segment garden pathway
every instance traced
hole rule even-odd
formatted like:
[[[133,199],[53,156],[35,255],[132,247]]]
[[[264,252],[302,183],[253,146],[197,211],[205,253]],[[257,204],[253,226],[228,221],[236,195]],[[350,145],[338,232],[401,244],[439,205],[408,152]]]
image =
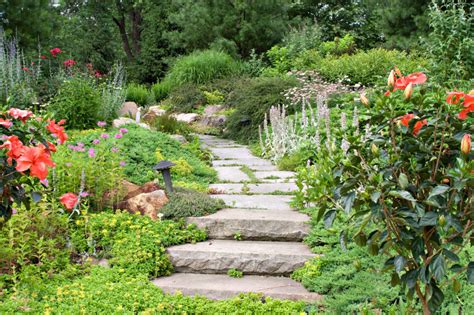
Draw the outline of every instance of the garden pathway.
[[[232,141],[210,136],[201,135],[201,142],[214,154],[213,166],[218,173],[219,183],[211,185],[213,193],[212,197],[223,199],[228,207],[214,214],[203,217],[188,218],[188,223],[195,223],[198,227],[207,229],[210,240],[194,244],[188,244],[170,247],[167,251],[177,273],[170,276],[154,279],[153,283],[168,293],[179,291],[186,295],[203,295],[213,299],[223,299],[232,297],[241,293],[254,292],[275,298],[314,302],[321,299],[320,295],[308,292],[302,285],[288,277],[293,271],[315,256],[302,241],[309,231],[309,217],[292,209],[289,204],[291,193],[297,189],[294,180],[294,173],[280,171],[267,160],[255,157],[248,148]],[[244,273],[243,278],[234,278],[227,275],[229,269],[235,269]]]

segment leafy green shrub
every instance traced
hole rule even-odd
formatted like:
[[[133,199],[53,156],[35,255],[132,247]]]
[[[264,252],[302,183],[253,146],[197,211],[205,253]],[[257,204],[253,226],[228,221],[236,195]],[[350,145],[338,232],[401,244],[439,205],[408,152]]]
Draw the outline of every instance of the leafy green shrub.
[[[229,269],[227,273],[228,276],[235,278],[242,278],[243,276],[243,272],[236,269]]]
[[[180,181],[195,182],[207,185],[216,179],[216,172],[197,157],[194,153],[166,134],[141,128],[133,125],[129,125],[127,134],[120,143],[120,152],[126,162],[125,171],[128,180],[137,184],[143,184],[157,178],[161,179],[161,175],[157,174],[152,168],[158,161],[156,152],[159,151],[162,158],[173,161],[183,158],[193,169],[192,173],[184,176],[173,176],[173,181]]]
[[[186,83],[202,84],[237,73],[239,70],[239,65],[232,57],[222,52],[210,50],[203,51],[198,51],[186,56],[178,58],[175,63],[171,68],[166,78],[170,80],[175,85],[182,85]]]
[[[235,89],[228,98],[226,103],[236,109],[228,118],[226,126],[226,136],[247,143],[257,139],[258,135],[258,127],[264,119],[265,115],[272,106],[285,103],[285,99],[282,93],[287,89],[296,85],[296,81],[292,78],[268,77],[259,77],[261,78],[244,79],[236,83]]]
[[[276,45],[266,52],[266,54],[273,68],[279,73],[285,73],[292,69],[292,59],[290,55],[289,49],[287,47],[283,47]]]
[[[170,80],[162,80],[164,81],[157,82],[151,86],[151,92],[153,93],[154,99],[157,103],[164,99],[168,96],[172,88],[172,85]]]
[[[50,173],[49,180],[50,185],[54,188],[53,192],[54,196],[58,197],[67,192],[73,192],[77,194],[82,190],[87,194],[87,199],[96,210],[101,210],[107,207],[111,207],[115,202],[120,201],[123,194],[120,188],[125,177],[123,168],[120,164],[122,157],[119,149],[120,143],[123,139],[116,139],[113,134],[108,134],[101,130],[89,130],[80,132],[71,135],[68,146],[60,146],[53,159],[56,164],[55,171]],[[125,138],[128,136],[117,131],[117,134]]]
[[[183,113],[196,111],[199,107],[205,104],[206,100],[202,92],[196,84],[188,83],[189,84],[184,84],[174,89],[170,93],[169,98],[165,101],[169,107],[170,110],[176,112],[183,112]]]
[[[119,272],[131,274],[143,274],[151,276],[167,275],[171,273],[172,266],[165,252],[165,247],[178,244],[205,240],[206,236],[205,232],[197,229],[193,225],[186,226],[184,222],[162,221],[153,221],[149,217],[125,212],[112,213],[108,212],[103,212],[82,216],[75,222],[76,226],[71,235],[74,251],[79,254],[84,252],[95,253],[99,250],[99,255],[110,257],[109,262],[112,267],[116,267]]]
[[[67,247],[67,241],[66,237],[68,229],[67,218],[58,211],[59,206],[45,201],[35,203],[29,210],[23,207],[16,210],[16,213],[4,225],[0,227],[0,259],[0,293],[4,289],[8,288],[18,276],[18,273],[27,268],[37,274],[37,276],[51,274],[59,271],[65,268],[69,263],[69,259],[70,251]]]
[[[323,56],[330,55],[335,55],[352,54],[355,50],[355,40],[353,36],[347,33],[344,37],[340,38],[337,37],[332,41],[323,42],[319,47],[320,51]]]
[[[206,100],[206,103],[211,105],[216,104],[220,104],[222,103],[224,99],[224,95],[219,91],[217,90],[211,91],[213,92],[204,91],[203,94]]]
[[[9,314],[21,312],[27,309],[34,313],[54,313],[77,314],[82,312],[89,314],[108,313],[112,314],[121,313],[130,314],[134,313],[147,314],[231,314],[299,314],[304,313],[306,303],[299,301],[285,301],[265,298],[257,294],[244,294],[229,300],[215,301],[202,297],[188,297],[181,294],[170,295],[164,294],[162,290],[153,285],[145,275],[131,277],[119,272],[115,269],[107,269],[96,266],[89,273],[72,281],[64,281],[48,286],[42,297],[36,297],[24,292],[19,292],[13,297],[5,299],[5,302],[0,304],[0,312]]]
[[[126,101],[132,101],[136,103],[140,106],[144,106],[148,104],[150,100],[150,93],[146,86],[140,84],[132,83],[127,85]]]
[[[103,118],[100,114],[101,110],[101,94],[89,80],[78,76],[64,82],[60,87],[57,95],[52,100],[48,106],[48,110],[54,113],[57,118],[66,120],[68,128],[75,129],[84,129],[93,128],[98,120],[103,120]]]
[[[222,200],[209,197],[207,194],[183,188],[177,187],[174,192],[169,195],[169,201],[160,211],[165,219],[172,219],[189,217],[194,216],[202,216],[214,213],[226,206]]]
[[[190,129],[188,125],[183,122],[177,121],[177,119],[169,114],[158,116],[150,123],[158,131],[170,134],[179,134],[186,135],[190,133]]]
[[[431,31],[426,41],[426,48],[431,57],[431,67],[433,77],[441,83],[448,80],[468,80],[473,78],[474,60],[474,40],[472,34],[472,27],[474,19],[472,13],[472,4],[460,2],[444,2],[440,6],[436,2],[432,2],[429,12],[430,19],[429,22]]]
[[[394,50],[386,50],[379,48],[366,51],[362,51],[352,55],[344,55],[339,57],[329,56],[319,60],[314,69],[321,74],[326,80],[333,81],[343,80],[350,84],[360,83],[364,85],[386,84],[386,75],[395,64],[402,72],[407,73],[413,72],[426,66],[427,62],[425,59]]]

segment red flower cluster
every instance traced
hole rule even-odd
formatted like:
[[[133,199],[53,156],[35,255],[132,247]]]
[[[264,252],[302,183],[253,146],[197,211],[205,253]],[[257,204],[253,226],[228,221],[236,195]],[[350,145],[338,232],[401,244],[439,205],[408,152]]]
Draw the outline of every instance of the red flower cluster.
[[[78,196],[73,193],[65,193],[67,194],[63,194],[60,198],[60,202],[69,210],[72,210],[78,201]]]
[[[61,120],[57,123],[55,123],[55,120],[48,120],[49,124],[46,127],[54,136],[58,138],[58,142],[59,144],[63,144],[68,138],[67,134],[64,132],[64,128],[65,127],[61,126],[65,124],[65,120]]]
[[[422,72],[417,72],[410,74],[406,76],[403,76],[400,71],[396,66],[394,70],[391,71],[387,80],[389,87],[393,87],[392,91],[387,90],[384,95],[389,96],[391,92],[395,92],[397,90],[404,90],[408,88],[411,89],[415,85],[424,84],[427,80],[427,76]],[[411,90],[407,93],[406,98],[410,96],[412,91]]]
[[[77,64],[74,60],[70,59],[67,60],[62,63],[68,68],[72,67],[73,65]]]
[[[63,52],[58,48],[54,48],[50,50],[51,55],[54,57],[55,57],[59,54]]]
[[[416,122],[413,128],[413,135],[416,136],[418,136],[417,135],[423,126],[427,125],[427,120],[425,119]],[[406,127],[408,128],[409,127],[409,123],[411,120],[411,119],[415,118],[414,114],[410,113],[408,114],[403,115],[405,116],[400,117],[400,123]]]
[[[464,99],[463,100],[462,104],[464,108],[458,115],[459,119],[464,120],[468,117],[467,116],[470,112],[474,112],[474,89],[467,94],[463,92],[449,92],[446,101],[449,104],[459,104],[462,97]]]
[[[16,163],[15,169],[19,172],[30,171],[30,175],[38,178],[42,180],[46,178],[48,174],[48,167],[54,167],[55,165],[51,158],[51,152],[55,152],[56,148],[54,144],[48,142],[47,147],[41,143],[36,146],[25,146],[17,136],[13,135],[6,138],[0,149],[7,149],[7,162],[11,165],[14,159]],[[61,121],[57,124],[52,120],[46,128],[54,135],[57,137],[60,144],[67,140],[67,136],[62,125],[65,121]],[[8,115],[15,119],[18,119],[25,123],[27,119],[31,117],[33,113],[29,111],[12,108],[7,111]],[[6,128],[10,128],[12,126],[12,122],[7,119],[0,118],[0,125]]]

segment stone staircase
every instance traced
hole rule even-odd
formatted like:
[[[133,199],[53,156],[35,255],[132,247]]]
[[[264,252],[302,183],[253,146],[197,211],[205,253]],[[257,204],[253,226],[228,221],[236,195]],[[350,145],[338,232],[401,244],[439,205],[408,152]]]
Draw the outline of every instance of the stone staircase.
[[[309,302],[315,302],[321,299],[320,295],[308,292],[301,284],[287,277],[315,255],[301,241],[309,232],[309,217],[292,209],[289,204],[292,197],[288,194],[297,189],[291,172],[278,171],[269,161],[255,157],[246,147],[231,141],[209,136],[201,136],[201,140],[206,147],[211,150],[215,158],[213,165],[217,172],[220,183],[210,186],[217,193],[211,197],[223,199],[228,207],[214,214],[203,217],[188,218],[187,221],[207,230],[210,240],[203,242],[169,247],[167,251],[176,273],[170,276],[154,279],[153,283],[168,293],[179,291],[186,295],[203,295],[213,299],[223,299],[249,292],[261,293],[265,296],[282,299],[303,300]],[[227,275],[228,269],[235,269],[244,273],[243,278],[233,278]]]

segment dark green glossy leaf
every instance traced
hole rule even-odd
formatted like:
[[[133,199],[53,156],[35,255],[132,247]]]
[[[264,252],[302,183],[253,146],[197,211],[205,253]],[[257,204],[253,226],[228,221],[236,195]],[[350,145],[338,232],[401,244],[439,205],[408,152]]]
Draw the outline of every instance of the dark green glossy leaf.
[[[455,262],[459,262],[460,260],[458,256],[456,254],[449,250],[445,249],[443,249],[443,254],[449,259]]]
[[[433,189],[430,194],[428,198],[429,199],[435,196],[445,193],[450,187],[446,185],[439,185],[434,188]]]
[[[342,198],[344,206],[344,210],[346,214],[349,214],[352,208],[354,202],[355,196],[355,192],[350,192],[350,193]]]
[[[430,269],[435,279],[439,282],[443,279],[446,273],[446,266],[444,256],[437,254],[433,259],[430,264]]]
[[[399,273],[403,270],[406,264],[406,260],[404,256],[399,255],[394,258],[394,262],[395,270]]]
[[[370,197],[373,202],[376,203],[377,203],[379,198],[380,198],[381,194],[380,192],[376,191],[377,192],[373,192]]]
[[[331,227],[333,223],[336,216],[336,210],[331,210],[327,212],[326,212],[323,219],[325,228],[327,229]]]
[[[440,307],[444,299],[444,295],[440,289],[434,284],[432,283],[430,287],[431,287],[431,297],[428,302],[428,305],[431,311],[434,312]]]
[[[419,226],[423,227],[424,226],[435,226],[437,223],[438,218],[438,214],[435,212],[428,212],[420,219]]]
[[[472,261],[470,262],[469,263],[467,269],[467,280],[469,284],[474,284],[474,262]]]
[[[408,177],[403,173],[402,172],[399,176],[398,181],[400,188],[404,190],[405,189],[407,188],[409,183],[408,181]]]
[[[389,194],[395,197],[401,198],[409,201],[416,202],[416,199],[412,196],[410,192],[406,191],[391,191]]]

